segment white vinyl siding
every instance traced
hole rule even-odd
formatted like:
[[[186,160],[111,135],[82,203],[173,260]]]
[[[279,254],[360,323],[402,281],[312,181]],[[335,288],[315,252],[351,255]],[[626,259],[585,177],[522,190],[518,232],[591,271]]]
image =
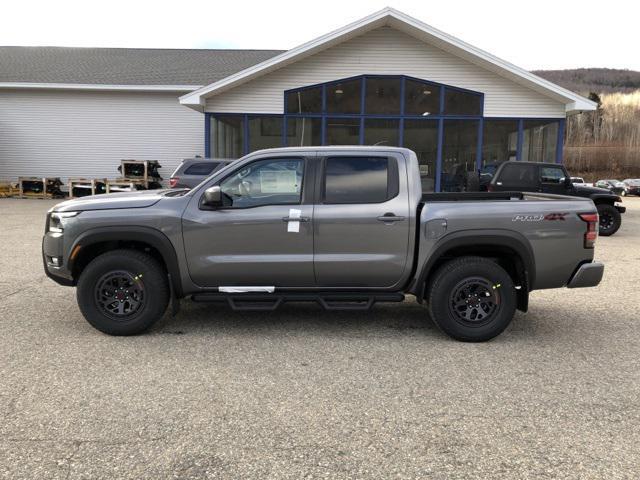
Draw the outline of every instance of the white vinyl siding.
[[[0,90],[0,179],[14,180],[19,176],[97,177],[116,178],[120,175],[117,169],[122,159],[158,160],[162,166],[160,173],[166,181],[182,159],[204,154],[204,122],[202,114],[181,106],[177,101],[178,93],[57,91],[51,90]]]
[[[381,27],[321,52],[207,99],[206,112],[234,112],[283,113],[283,90],[364,74],[407,75],[477,91],[485,93],[485,117],[565,117],[565,104],[524,87],[494,73],[396,30],[390,27]]]

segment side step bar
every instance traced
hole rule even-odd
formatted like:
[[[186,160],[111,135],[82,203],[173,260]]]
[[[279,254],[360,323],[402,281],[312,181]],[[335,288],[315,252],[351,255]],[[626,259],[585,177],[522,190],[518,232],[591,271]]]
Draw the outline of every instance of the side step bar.
[[[237,311],[244,310],[250,310],[271,311],[276,309],[285,302],[316,302],[326,310],[369,310],[376,302],[402,302],[405,298],[404,293],[387,293],[383,292],[377,293],[355,292],[303,292],[263,293],[248,293],[234,294],[219,292],[192,294],[191,299],[196,302],[208,302],[212,303],[227,302],[232,309]]]

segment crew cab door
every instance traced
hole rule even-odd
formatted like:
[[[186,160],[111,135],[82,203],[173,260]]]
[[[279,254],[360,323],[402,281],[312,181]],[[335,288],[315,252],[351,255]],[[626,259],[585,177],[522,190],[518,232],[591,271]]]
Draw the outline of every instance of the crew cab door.
[[[521,163],[517,162],[505,162],[498,171],[491,182],[490,187],[490,191],[522,191],[541,192],[542,188],[540,182],[540,178],[537,164],[525,163]]]
[[[316,279],[318,287],[392,287],[402,279],[409,258],[410,212],[406,168],[403,155],[381,153],[347,152],[343,155],[335,155],[322,159],[316,187],[316,205],[314,211],[314,262]]]
[[[217,208],[209,208],[203,204],[204,187],[190,202],[183,216],[183,234],[185,253],[191,279],[198,285],[206,287],[233,286],[313,286],[315,282],[313,267],[313,205],[311,196],[314,190],[310,184],[312,163],[303,156],[258,156],[242,163],[236,168],[205,186],[220,185],[224,204]]]
[[[557,194],[561,195],[569,193],[567,185],[565,183],[565,179],[567,175],[566,171],[559,165],[547,164],[539,164],[539,174],[541,191],[545,193]]]

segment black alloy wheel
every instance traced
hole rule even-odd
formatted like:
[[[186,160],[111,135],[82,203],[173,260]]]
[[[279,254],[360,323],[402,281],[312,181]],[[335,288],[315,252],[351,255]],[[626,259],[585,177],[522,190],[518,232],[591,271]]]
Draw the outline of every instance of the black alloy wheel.
[[[98,308],[107,316],[115,320],[125,320],[134,315],[144,307],[145,297],[145,293],[144,284],[140,275],[135,276],[126,271],[120,270],[106,273],[96,282],[95,291],[95,298]]]
[[[500,306],[500,301],[499,286],[497,286],[485,278],[479,277],[471,277],[462,281],[452,289],[449,300],[449,306],[451,314],[456,320],[464,325],[473,327],[484,325],[490,323],[499,310]]]

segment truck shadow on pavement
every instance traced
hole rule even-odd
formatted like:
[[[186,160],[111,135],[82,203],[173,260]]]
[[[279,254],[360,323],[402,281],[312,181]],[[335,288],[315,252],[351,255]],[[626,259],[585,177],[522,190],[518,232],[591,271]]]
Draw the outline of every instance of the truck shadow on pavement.
[[[179,314],[174,318],[167,314],[152,330],[151,334],[172,334],[177,335],[193,333],[240,334],[250,334],[258,332],[262,335],[304,332],[323,335],[360,335],[402,335],[426,332],[430,335],[444,336],[431,319],[426,308],[412,300],[397,304],[376,304],[370,310],[328,311],[313,303],[288,303],[273,311],[235,311],[225,304],[200,304],[184,301]]]

